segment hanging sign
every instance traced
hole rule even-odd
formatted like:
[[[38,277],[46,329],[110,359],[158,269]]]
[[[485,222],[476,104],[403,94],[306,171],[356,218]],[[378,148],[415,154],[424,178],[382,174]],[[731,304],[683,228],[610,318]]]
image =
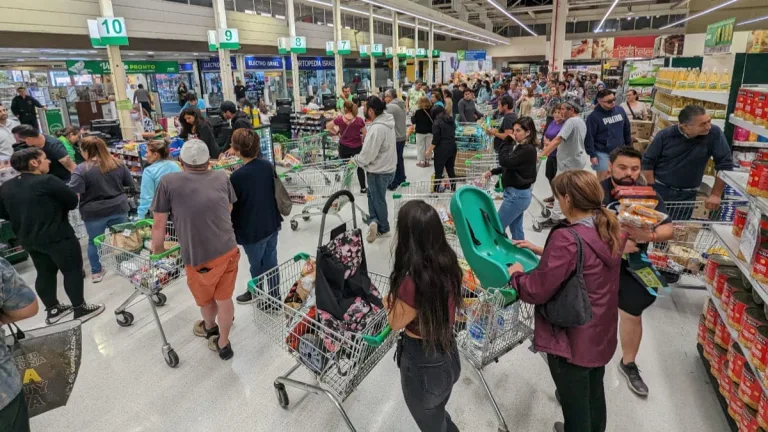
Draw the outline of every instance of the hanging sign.
[[[427,50],[424,48],[420,48],[416,49],[416,57],[421,58],[423,58],[427,57]]]
[[[347,40],[339,40],[337,46],[339,55],[347,55],[351,54],[351,41]]]
[[[209,30],[207,31],[207,35],[208,45],[209,51],[217,51],[218,47],[217,38],[217,34],[216,30]]]
[[[364,58],[368,58],[370,55],[370,45],[360,45],[359,47],[359,51],[360,57]]]
[[[334,48],[334,42],[332,41],[327,41],[325,50],[327,55],[332,55],[335,53]]]
[[[397,53],[397,57],[402,59],[403,58],[407,58],[408,52],[407,54],[407,49],[406,47],[398,46]]]
[[[386,57],[387,58],[392,58],[393,56],[393,47],[388,47],[385,49]]]
[[[92,47],[97,48],[104,48],[106,45],[102,41],[99,34],[98,21],[94,19],[95,20],[87,20],[87,23],[89,32],[89,36],[91,41]]]
[[[238,29],[234,28],[227,28],[223,29],[218,29],[218,38],[219,48],[224,49],[240,49],[239,37],[239,33]]]
[[[486,50],[457,50],[457,59],[460,61],[473,61],[486,60]]]
[[[289,38],[285,37],[281,37],[277,39],[278,50],[278,54],[288,54],[289,50]]]
[[[125,74],[154,73],[179,73],[179,66],[177,62],[171,61],[123,61]],[[67,70],[69,75],[80,75],[87,74],[100,75],[109,74],[111,71],[110,63],[106,61],[76,61],[66,61]]]
[[[384,49],[382,44],[373,44],[372,47],[371,55],[374,57],[380,57],[384,55]]]
[[[97,17],[99,37],[102,43],[106,45],[117,46],[128,46],[128,41],[127,30],[125,24],[125,19],[121,17]]]
[[[414,49],[408,49],[406,50],[407,56],[407,58],[415,58],[416,54],[416,50]]]
[[[708,25],[704,45],[704,54],[706,55],[728,53],[730,52],[733,38],[735,22],[735,18],[729,18],[729,19],[713,23]]]
[[[307,50],[306,45],[306,37],[300,36],[290,37],[290,53],[301,54],[306,53]]]
[[[439,58],[441,54],[440,50],[432,50],[431,53],[433,58],[437,57],[438,58]]]

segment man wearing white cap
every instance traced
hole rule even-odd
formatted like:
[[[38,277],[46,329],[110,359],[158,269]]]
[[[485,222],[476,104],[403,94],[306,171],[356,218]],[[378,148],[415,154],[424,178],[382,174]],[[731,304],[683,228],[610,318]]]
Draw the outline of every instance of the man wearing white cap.
[[[168,174],[162,178],[156,190],[152,206],[154,214],[154,225],[152,233],[152,247],[155,254],[165,251],[165,233],[169,213],[173,214],[173,222],[181,249],[182,258],[185,265],[188,286],[201,310],[203,319],[194,323],[193,334],[208,339],[208,347],[219,354],[220,359],[227,360],[233,356],[229,335],[234,315],[234,305],[232,300],[240,255],[236,242],[230,214],[237,195],[224,171],[212,171],[208,169],[209,151],[205,142],[194,138],[185,143],[180,153],[184,171]]]

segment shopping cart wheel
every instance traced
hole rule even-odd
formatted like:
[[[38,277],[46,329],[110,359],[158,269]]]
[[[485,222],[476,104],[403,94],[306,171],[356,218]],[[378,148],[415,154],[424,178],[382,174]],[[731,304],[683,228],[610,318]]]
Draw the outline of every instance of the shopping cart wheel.
[[[551,210],[548,208],[544,207],[541,212],[541,216],[545,218],[549,218],[551,215]]]
[[[532,225],[532,229],[536,232],[540,232],[542,231],[542,227],[540,223],[536,221],[534,221]]]
[[[134,320],[134,316],[130,312],[126,311],[124,311],[116,315],[116,321],[119,326],[123,327],[127,327],[131,326]]]
[[[296,231],[298,228],[298,221],[292,220],[290,222],[290,226],[293,231]]]
[[[153,294],[152,299],[153,302],[157,307],[165,305],[167,301],[167,296],[162,293],[158,293],[154,295]]]
[[[172,349],[171,349],[166,353],[164,355],[165,360],[167,364],[167,365],[173,368],[177,367],[179,363],[179,358],[176,352]]]
[[[305,221],[309,221],[311,217],[308,215],[306,216],[302,216],[302,219]],[[308,214],[309,212],[309,210],[305,208],[306,209],[302,209],[302,214]]]
[[[278,400],[279,403],[282,408],[287,408],[289,404],[289,399],[284,385],[280,383],[275,383],[274,385]]]

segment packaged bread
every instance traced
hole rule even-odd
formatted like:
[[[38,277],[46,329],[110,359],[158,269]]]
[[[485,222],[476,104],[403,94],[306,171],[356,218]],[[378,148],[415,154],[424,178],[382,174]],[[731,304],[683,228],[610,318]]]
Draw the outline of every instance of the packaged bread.
[[[655,198],[656,194],[655,190],[650,186],[618,186],[612,190],[612,194],[616,199],[629,198],[635,198],[648,197]]]
[[[619,212],[618,220],[622,223],[631,224],[635,225],[639,227],[653,227],[656,223],[655,219],[649,217],[626,211]]]
[[[626,198],[619,200],[622,209],[625,209],[629,207],[634,205],[641,206],[651,209],[655,209],[658,204],[658,200],[655,198]]]
[[[657,225],[667,219],[668,215],[647,207],[639,205],[632,205],[625,210],[628,212],[643,216],[654,219]]]

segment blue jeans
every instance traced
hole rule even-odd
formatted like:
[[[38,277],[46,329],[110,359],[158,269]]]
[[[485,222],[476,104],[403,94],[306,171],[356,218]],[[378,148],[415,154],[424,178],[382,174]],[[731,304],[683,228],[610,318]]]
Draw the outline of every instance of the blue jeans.
[[[667,212],[673,220],[690,220],[692,216],[695,204],[697,191],[693,190],[676,190],[666,185],[662,185],[658,181],[653,185],[654,189],[661,197],[667,207]],[[691,202],[690,206],[685,204],[681,204],[681,202]],[[676,203],[671,206],[670,203]]]
[[[400,184],[406,181],[406,176],[404,162],[404,153],[405,141],[396,141],[397,159],[397,164],[396,171],[394,177],[390,182],[389,189],[395,189],[400,186]]]
[[[368,223],[376,222],[378,226],[378,232],[382,233],[386,233],[390,231],[390,227],[388,221],[388,211],[386,199],[387,186],[390,184],[395,176],[395,173],[371,173],[367,173],[368,186],[367,197],[370,217]]]
[[[267,237],[255,243],[247,244],[242,245],[249,262],[251,279],[255,279],[268,271],[274,269],[278,266],[277,255],[277,244],[279,231],[277,231]],[[275,272],[273,276],[267,281],[269,288],[269,293],[272,297],[279,298],[279,292],[278,292],[280,280],[279,272]],[[264,281],[258,281],[260,284]]]
[[[99,258],[98,250],[94,243],[94,239],[98,236],[103,234],[107,228],[117,224],[126,223],[128,220],[128,214],[118,214],[99,219],[87,221],[83,221],[89,238],[87,253],[92,274],[102,272],[102,267]]]
[[[532,196],[531,189],[518,189],[511,187],[504,188],[503,200],[498,212],[502,227],[505,231],[508,226],[513,240],[524,240],[524,234],[523,225],[524,213],[531,203]]]

